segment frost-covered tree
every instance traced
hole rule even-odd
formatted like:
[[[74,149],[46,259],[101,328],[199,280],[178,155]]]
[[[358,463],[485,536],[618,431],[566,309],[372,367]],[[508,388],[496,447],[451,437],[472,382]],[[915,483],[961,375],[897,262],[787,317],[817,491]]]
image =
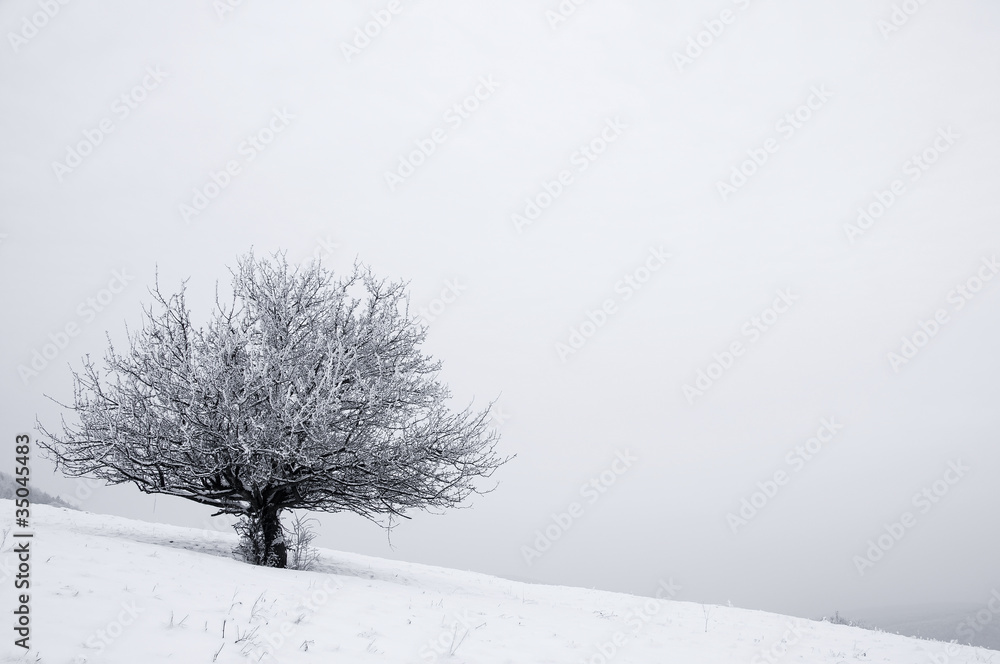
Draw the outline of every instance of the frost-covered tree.
[[[496,454],[497,434],[488,427],[488,410],[452,412],[447,406],[449,391],[436,377],[441,364],[420,351],[427,330],[409,315],[405,284],[376,279],[369,269],[356,266],[351,274],[338,277],[317,262],[301,268],[291,267],[282,254],[265,260],[250,255],[241,259],[232,273],[232,297],[219,298],[205,325],[195,326],[185,302],[185,289],[166,297],[156,284],[140,330],[128,333],[128,351],[119,354],[110,342],[102,371],[88,356],[74,378],[73,423],[63,419],[61,433],[53,434],[39,424],[47,453],[68,476],[94,476],[112,484],[133,483],[144,492],[182,497],[242,518],[237,526],[245,559],[256,564],[285,568],[288,558],[280,519],[283,510],[350,511],[386,525],[412,508],[457,507],[470,493],[484,493],[475,484],[508,460]]]

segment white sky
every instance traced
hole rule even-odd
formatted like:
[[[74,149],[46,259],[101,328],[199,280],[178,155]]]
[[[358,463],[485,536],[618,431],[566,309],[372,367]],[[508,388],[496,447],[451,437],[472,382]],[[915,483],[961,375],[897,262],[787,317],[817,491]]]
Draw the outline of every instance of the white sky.
[[[892,14],[892,2],[662,2],[590,0],[553,29],[545,16],[557,3],[402,2],[392,21],[349,63],[340,46],[387,3],[244,3],[220,19],[209,0],[152,7],[133,3],[69,3],[23,44],[16,38],[39,5],[19,0],[0,7],[0,194],[3,333],[2,430],[9,439],[59,415],[43,395],[69,398],[69,362],[104,353],[106,331],[117,340],[138,316],[157,267],[166,288],[187,278],[196,317],[240,252],[284,249],[297,261],[321,250],[338,269],[359,257],[385,276],[410,280],[414,306],[429,306],[454,279],[465,289],[432,323],[427,349],[442,360],[457,403],[501,397],[503,450],[519,456],[497,475],[501,487],[465,511],[415,518],[394,531],[391,550],[379,528],[350,515],[324,516],[320,545],[537,581],[645,593],[666,575],[684,585],[684,598],[812,616],[877,605],[986,600],[999,581],[997,397],[1000,280],[989,281],[968,301],[952,292],[1000,250],[996,181],[1000,166],[1000,8],[985,0],[928,3],[886,37],[877,26]],[[208,511],[180,501],[119,489],[95,491],[84,509],[199,526]],[[790,481],[735,535],[726,516],[780,469]],[[526,566],[521,549],[575,501],[584,512],[541,558]],[[916,524],[862,577],[853,559],[908,510]],[[940,308],[950,321],[897,373],[886,358]],[[603,327],[563,363],[555,347],[610,297],[616,306]],[[518,233],[510,217],[566,170],[573,179],[538,219]],[[744,352],[693,405],[681,390],[735,341]],[[186,223],[178,209],[232,160],[240,170],[205,210]],[[383,175],[437,130],[447,139],[393,192]],[[22,381],[18,369],[70,322],[81,329],[38,376]],[[898,178],[902,189],[883,216],[851,243],[844,228]],[[960,459],[970,470],[926,514],[910,500]],[[611,466],[617,449],[639,458],[593,505],[579,488]],[[844,426],[809,463],[792,465],[785,458],[832,416]],[[725,9],[732,20],[697,58],[679,68],[673,56]],[[52,165],[105,121],[113,129],[61,182]],[[619,283],[660,247],[672,257],[628,299]],[[798,299],[758,338],[742,330],[785,289]],[[767,161],[724,201],[716,183],[769,145]],[[615,141],[581,173],[580,149],[617,118]],[[448,110],[476,91],[483,76],[498,84],[460,124]],[[37,459],[37,486],[71,495],[79,488]],[[117,270],[135,277],[101,312],[88,313]],[[283,128],[260,152],[244,140],[269,126]],[[917,174],[909,160],[928,149],[936,162]],[[777,123],[798,109],[799,127]],[[145,98],[123,107],[122,94]]]

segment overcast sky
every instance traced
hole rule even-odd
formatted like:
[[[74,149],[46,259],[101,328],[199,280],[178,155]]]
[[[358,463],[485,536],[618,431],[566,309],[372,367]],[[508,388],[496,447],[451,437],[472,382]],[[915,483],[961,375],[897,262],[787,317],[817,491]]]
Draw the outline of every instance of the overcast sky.
[[[279,3],[185,0],[157,6],[122,1],[60,4],[13,0],[0,5],[0,212],[3,330],[2,427],[13,467],[13,436],[61,413],[45,396],[70,398],[70,370],[137,322],[156,273],[167,291],[189,278],[189,305],[204,316],[218,281],[242,252],[285,250],[294,262],[319,255],[337,271],[359,258],[381,275],[409,280],[413,307],[427,310],[427,351],[440,358],[457,406],[493,400],[503,451],[518,457],[497,473],[498,489],[447,515],[416,515],[391,535],[354,515],[323,516],[319,545],[527,580],[653,594],[660,579],[674,578],[686,599],[812,616],[876,606],[986,600],[1000,581],[998,408],[1000,360],[1000,224],[1000,6],[987,0],[919,3],[611,0],[474,3],[451,0]],[[175,498],[145,496],[132,487],[94,489],[51,473],[51,464],[35,459],[36,486],[79,498],[83,509],[202,527],[210,510]]]

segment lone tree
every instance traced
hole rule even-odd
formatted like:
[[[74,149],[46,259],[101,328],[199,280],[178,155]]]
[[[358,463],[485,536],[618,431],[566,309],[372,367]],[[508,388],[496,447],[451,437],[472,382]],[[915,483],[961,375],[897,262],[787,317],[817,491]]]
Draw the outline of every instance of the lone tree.
[[[195,327],[185,302],[185,290],[165,298],[157,284],[151,291],[155,302],[145,309],[141,331],[128,333],[129,350],[120,355],[109,342],[103,374],[88,357],[74,379],[75,424],[62,420],[62,434],[54,435],[38,424],[48,456],[70,477],[93,476],[112,484],[133,483],[145,493],[179,496],[239,517],[240,549],[248,563],[285,568],[287,553],[280,516],[284,510],[352,511],[374,521],[405,517],[407,509],[455,507],[471,493],[485,493],[474,485],[508,460],[496,455],[497,434],[488,428],[489,410],[452,412],[445,406],[450,392],[436,377],[441,364],[419,351],[427,330],[409,315],[405,284],[376,279],[369,269],[356,266],[349,276],[337,278],[317,262],[302,268],[291,268],[282,254],[268,260],[248,255],[232,271],[232,297],[217,301],[207,325]]]

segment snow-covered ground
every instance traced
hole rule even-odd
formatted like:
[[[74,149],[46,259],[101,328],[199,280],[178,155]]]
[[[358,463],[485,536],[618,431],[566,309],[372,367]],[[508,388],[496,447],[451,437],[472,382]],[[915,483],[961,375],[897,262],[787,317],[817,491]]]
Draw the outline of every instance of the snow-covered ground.
[[[34,535],[31,564],[32,652],[15,653],[8,637],[4,661],[122,663],[342,662],[567,663],[585,662],[717,664],[735,662],[891,662],[896,664],[1000,662],[999,652],[921,640],[761,612],[681,601],[684,592],[667,577],[649,591],[662,599],[575,588],[525,584],[479,574],[323,550],[315,572],[254,568],[231,558],[235,535],[137,521],[46,506],[33,507]],[[9,585],[15,561],[8,538],[0,574]],[[5,499],[0,505],[6,523],[13,504]]]

